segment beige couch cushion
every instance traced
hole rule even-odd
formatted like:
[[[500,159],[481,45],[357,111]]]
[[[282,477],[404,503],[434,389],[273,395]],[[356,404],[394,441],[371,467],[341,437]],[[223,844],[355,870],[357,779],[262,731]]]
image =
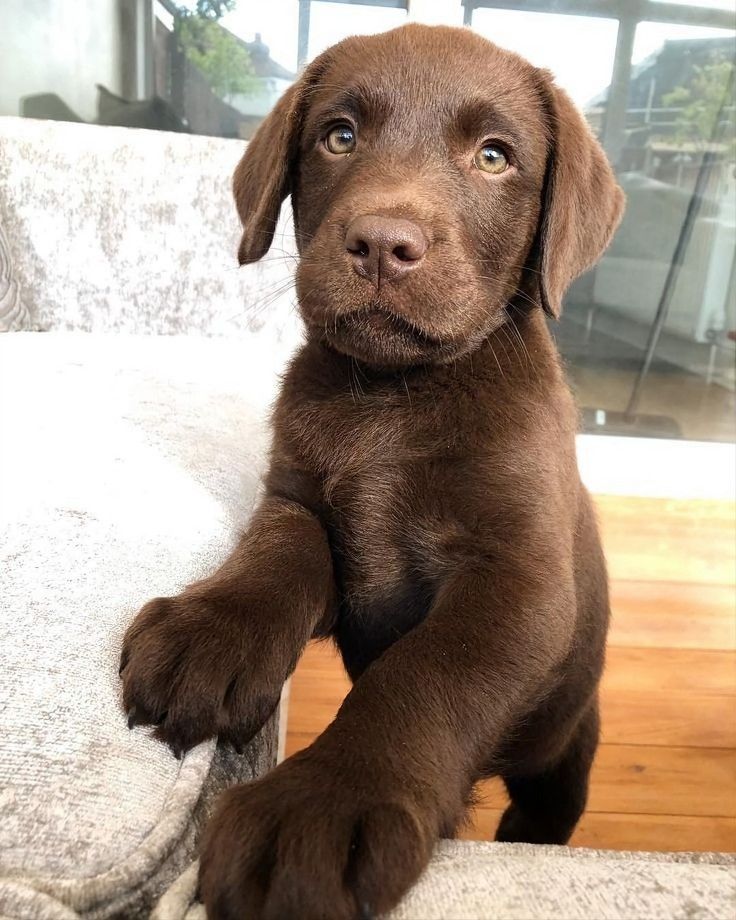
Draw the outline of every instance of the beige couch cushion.
[[[278,229],[269,256],[257,264],[238,268],[236,256],[240,227],[231,192],[231,176],[246,146],[241,141],[156,131],[37,120],[0,116],[0,225],[5,231],[7,251],[26,312],[23,328],[125,333],[250,335],[267,329],[270,336],[292,335],[294,328],[290,279],[294,264],[294,244],[290,218]]]
[[[11,262],[10,247],[2,222],[0,222],[0,332],[19,331],[31,328],[30,314],[23,302],[13,263]]]
[[[597,851],[564,847],[443,841],[420,881],[386,920],[732,920],[736,913],[736,859],[732,856],[712,854],[668,854]],[[206,920],[203,906],[193,900],[196,882],[196,867],[190,868],[159,902],[151,920]]]
[[[215,567],[247,518],[256,496],[267,439],[264,417],[274,379],[272,350],[199,338],[13,333],[0,338],[0,761],[0,916],[16,918],[147,916],[153,902],[193,858],[198,827],[215,793],[228,781],[248,778],[270,766],[275,756],[275,725],[270,725],[243,758],[204,743],[179,762],[142,728],[129,733],[120,707],[117,662],[122,631],[142,602],[157,594],[169,594]]]

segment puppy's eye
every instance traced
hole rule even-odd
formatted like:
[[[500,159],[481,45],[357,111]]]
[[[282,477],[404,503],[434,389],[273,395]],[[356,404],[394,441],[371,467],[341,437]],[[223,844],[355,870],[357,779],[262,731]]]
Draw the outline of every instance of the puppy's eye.
[[[485,172],[495,174],[499,174],[505,171],[510,165],[507,157],[505,153],[499,146],[492,144],[486,144],[476,154],[474,160],[476,166]]]
[[[351,153],[355,149],[356,143],[355,133],[352,127],[346,124],[341,124],[334,127],[329,131],[324,140],[325,146],[330,153],[338,155],[343,155]]]

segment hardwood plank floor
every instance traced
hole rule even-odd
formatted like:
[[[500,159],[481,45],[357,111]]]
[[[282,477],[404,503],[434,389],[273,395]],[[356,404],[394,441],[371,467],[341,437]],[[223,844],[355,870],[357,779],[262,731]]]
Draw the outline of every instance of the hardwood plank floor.
[[[733,851],[736,834],[736,819],[717,817],[702,817],[637,814],[599,813],[588,811],[581,820],[571,841],[571,845],[604,849],[627,850],[647,850],[663,852],[690,851]],[[481,808],[474,810],[472,823],[458,835],[463,839],[474,839],[492,840],[502,813],[502,809]]]
[[[603,719],[602,742],[593,771],[589,807],[574,836],[573,845],[621,849],[736,851],[736,506],[729,502],[655,500],[602,496],[597,501],[610,572],[613,617],[606,670],[601,695]],[[337,655],[329,643],[311,643],[292,678],[287,729],[286,755],[305,747],[330,723],[350,685]],[[493,779],[478,786],[478,803],[461,835],[469,839],[491,839],[506,800],[502,783]]]

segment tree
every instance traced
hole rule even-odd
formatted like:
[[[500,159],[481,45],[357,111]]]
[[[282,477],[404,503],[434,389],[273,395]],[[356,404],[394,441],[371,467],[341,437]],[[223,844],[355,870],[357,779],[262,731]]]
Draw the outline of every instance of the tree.
[[[175,19],[175,32],[179,46],[185,55],[205,76],[214,92],[225,101],[230,101],[234,95],[252,95],[258,91],[259,86],[248,51],[233,35],[220,25],[219,19],[234,8],[236,0],[197,0],[195,10],[180,7]]]
[[[662,98],[663,106],[680,109],[675,120],[677,140],[681,143],[694,143],[698,146],[714,141],[724,143],[732,155],[735,147],[734,132],[735,126],[733,101],[734,66],[731,61],[720,59],[694,68],[694,74],[688,86],[677,87]]]
[[[218,21],[226,12],[232,12],[236,6],[237,0],[197,0],[195,9],[197,14],[200,18]]]

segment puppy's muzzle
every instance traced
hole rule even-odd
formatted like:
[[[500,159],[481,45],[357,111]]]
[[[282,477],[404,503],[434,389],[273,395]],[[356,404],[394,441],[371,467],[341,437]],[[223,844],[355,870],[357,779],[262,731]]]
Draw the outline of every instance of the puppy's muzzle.
[[[410,220],[370,215],[363,215],[353,220],[346,231],[345,245],[354,269],[360,275],[368,279],[378,288],[385,283],[396,283],[421,265],[428,247],[428,242],[420,227]]]

